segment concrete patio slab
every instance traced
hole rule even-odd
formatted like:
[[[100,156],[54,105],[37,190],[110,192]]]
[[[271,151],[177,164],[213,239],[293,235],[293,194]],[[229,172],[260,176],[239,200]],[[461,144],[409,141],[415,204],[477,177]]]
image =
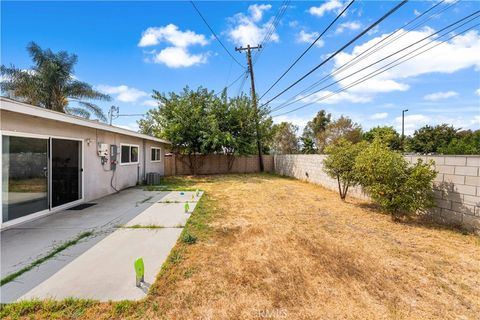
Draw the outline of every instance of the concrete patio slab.
[[[78,211],[65,210],[1,231],[0,236],[1,249],[0,254],[2,278],[21,269],[37,259],[43,256],[57,246],[76,237],[81,233],[87,231],[93,231],[95,235],[68,249],[37,267],[25,273],[14,281],[0,287],[0,302],[5,303],[14,301],[51,276],[108,235],[116,230],[115,226],[123,225],[152,205],[149,201],[157,201],[170,192],[156,192],[145,191],[140,188],[130,188],[122,191],[118,194],[112,195],[93,201],[97,205]]]
[[[171,191],[160,199],[159,201],[162,202],[195,202],[199,200],[203,194],[203,193],[204,192],[200,191],[198,196],[196,196],[196,192],[194,191],[183,191],[185,192],[177,191]]]
[[[145,297],[149,287],[153,282],[164,261],[175,244],[182,230],[181,228],[166,228],[164,229],[119,229],[98,243],[48,279],[21,297],[19,300],[38,298],[43,299],[47,298],[60,299],[71,297],[94,299],[102,301],[127,299],[132,300],[137,300]],[[133,266],[134,260],[139,257],[143,257],[145,265],[145,280],[146,286],[139,288],[135,286],[135,274]]]
[[[192,203],[189,203],[190,208],[189,213],[185,213],[184,203],[155,203],[130,221],[125,225],[126,227],[137,226],[152,226],[173,227],[184,226],[196,206],[196,202]]]

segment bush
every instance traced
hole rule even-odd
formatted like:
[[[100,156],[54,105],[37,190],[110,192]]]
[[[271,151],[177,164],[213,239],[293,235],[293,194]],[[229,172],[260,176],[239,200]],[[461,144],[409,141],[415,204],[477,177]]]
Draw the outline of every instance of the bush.
[[[400,214],[422,211],[433,205],[432,193],[431,189],[433,180],[437,174],[431,167],[434,162],[424,163],[421,159],[413,165],[409,164],[400,153],[391,150],[384,144],[376,140],[357,156],[354,168],[356,175],[356,179],[369,194],[374,201],[387,211],[393,215],[394,219],[398,218]]]
[[[325,150],[328,156],[323,163],[325,172],[331,177],[337,180],[340,197],[344,201],[349,187],[357,184],[354,170],[355,160],[359,153],[368,145],[364,142],[354,144],[346,139],[342,139],[335,145],[328,146]]]

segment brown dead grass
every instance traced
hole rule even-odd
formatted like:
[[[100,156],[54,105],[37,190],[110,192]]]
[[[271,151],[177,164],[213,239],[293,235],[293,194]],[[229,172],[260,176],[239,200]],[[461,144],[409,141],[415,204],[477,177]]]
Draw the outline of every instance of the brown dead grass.
[[[206,190],[205,209],[210,210],[209,231],[194,245],[176,245],[181,258],[167,265],[158,277],[148,298],[116,312],[113,304],[98,304],[86,310],[82,317],[89,318],[199,319],[477,319],[480,314],[480,237],[416,223],[396,223],[388,216],[380,213],[364,202],[350,198],[342,203],[337,194],[315,185],[269,175],[230,175],[188,180],[191,187]]]

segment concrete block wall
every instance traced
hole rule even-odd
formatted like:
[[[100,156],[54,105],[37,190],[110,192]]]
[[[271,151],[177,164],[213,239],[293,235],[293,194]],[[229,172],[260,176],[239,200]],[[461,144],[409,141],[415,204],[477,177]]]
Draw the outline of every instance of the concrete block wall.
[[[438,221],[442,223],[457,225],[476,232],[480,233],[480,156],[427,156],[405,155],[405,159],[411,163],[415,163],[419,158],[425,161],[434,160],[437,173],[432,189],[435,205],[430,211],[431,215]],[[278,155],[274,156],[275,173],[318,184],[335,191],[339,191],[337,181],[329,177],[323,170],[323,161],[326,155]],[[361,188],[356,187],[349,190],[349,195],[359,198],[368,199],[368,195],[363,192]]]

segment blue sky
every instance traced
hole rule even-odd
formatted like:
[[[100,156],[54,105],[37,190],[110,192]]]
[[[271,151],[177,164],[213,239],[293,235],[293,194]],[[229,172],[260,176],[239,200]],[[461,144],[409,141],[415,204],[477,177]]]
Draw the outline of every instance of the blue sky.
[[[50,48],[55,51],[64,50],[78,55],[79,61],[76,67],[76,77],[113,96],[114,101],[100,104],[106,112],[111,104],[119,106],[121,114],[144,113],[153,105],[150,96],[153,88],[161,92],[180,91],[186,84],[193,88],[203,86],[216,91],[230,83],[241,74],[242,70],[226,53],[188,2],[165,2],[157,1],[139,2],[87,1],[81,2],[63,1],[47,2],[1,1],[1,63],[27,69],[32,65],[25,48],[29,41],[34,41],[44,48]],[[477,27],[403,64],[346,91],[315,103],[319,99],[357,79],[353,76],[272,114],[276,115],[303,105],[307,102],[314,103],[295,112],[275,117],[275,121],[291,121],[301,129],[321,109],[325,109],[336,117],[344,114],[358,122],[366,129],[378,125],[392,125],[399,130],[401,110],[407,107],[406,134],[425,124],[449,123],[457,127],[480,129],[480,28]],[[346,4],[341,0],[290,2],[275,31],[254,65],[257,92],[261,95],[335,17]],[[263,39],[282,3],[278,1],[255,2],[215,2],[197,1],[196,5],[225,45],[242,64],[246,63],[245,55],[234,51],[234,47],[248,44],[255,45]],[[357,0],[326,34],[282,80],[263,98],[261,103],[274,96],[331,54],[399,2],[387,1],[361,1]],[[437,1],[411,1],[306,79],[271,103],[271,107],[275,107],[330,72],[435,4]],[[339,79],[420,39],[475,11],[480,9],[480,2],[445,0],[432,13],[443,11],[349,69],[337,75],[325,85]],[[135,129],[137,117],[122,117],[114,120],[115,125]],[[241,80],[229,88],[229,95],[235,95],[239,92]],[[480,22],[478,17],[455,32],[459,32]],[[242,88],[247,94],[250,90],[249,79]]]

